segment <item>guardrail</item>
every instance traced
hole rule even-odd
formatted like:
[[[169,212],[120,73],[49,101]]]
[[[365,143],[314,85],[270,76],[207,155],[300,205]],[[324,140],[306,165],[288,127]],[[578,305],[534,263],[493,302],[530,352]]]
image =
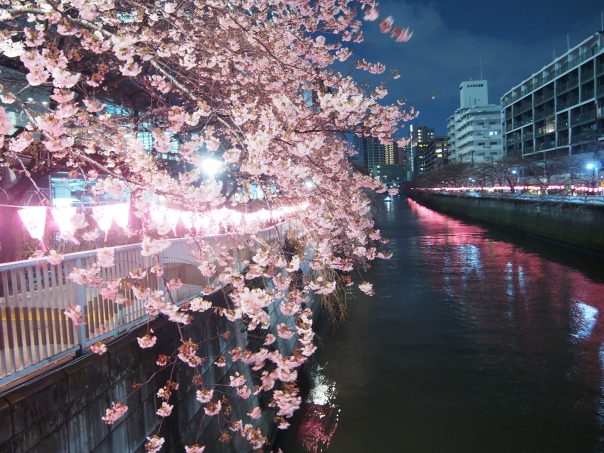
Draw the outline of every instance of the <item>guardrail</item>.
[[[170,291],[175,302],[182,302],[196,295],[209,286],[218,289],[217,282],[203,276],[198,269],[193,254],[197,246],[191,239],[171,239],[172,244],[157,256],[147,257],[141,255],[141,244],[114,247],[115,265],[109,268],[101,268],[100,277],[105,281],[124,279],[120,295],[124,297],[118,304],[101,296],[100,288],[76,285],[67,278],[73,268],[85,268],[96,261],[96,250],[65,255],[63,261],[57,265],[50,265],[45,258],[0,264],[0,387],[50,364],[86,350],[92,344],[135,328],[148,320],[142,301],[135,298],[129,283],[132,273],[144,274],[143,285],[152,289],[163,289],[163,281],[178,277],[183,283],[181,287]],[[226,247],[237,259],[238,266],[255,253],[258,242],[242,250],[238,249],[231,233],[204,237],[204,242],[217,247]],[[256,234],[256,238],[265,242],[273,242],[282,239],[287,224],[281,223]],[[79,306],[86,324],[75,325],[65,316],[64,311],[71,306]],[[150,270],[157,262],[163,266],[164,278],[159,280]]]

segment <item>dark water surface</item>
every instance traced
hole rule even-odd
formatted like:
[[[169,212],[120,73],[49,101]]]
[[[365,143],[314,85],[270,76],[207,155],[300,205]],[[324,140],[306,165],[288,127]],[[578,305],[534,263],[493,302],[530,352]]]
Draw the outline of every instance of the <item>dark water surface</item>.
[[[391,241],[386,247],[395,254],[391,260],[378,262],[370,273],[377,295],[372,298],[357,297],[349,305],[348,320],[337,332],[327,333],[308,380],[310,392],[291,429],[277,442],[284,452],[589,452],[604,451],[604,401],[603,397],[604,337],[604,267],[601,260],[517,235],[488,230],[453,219],[401,198],[379,210],[377,223]]]

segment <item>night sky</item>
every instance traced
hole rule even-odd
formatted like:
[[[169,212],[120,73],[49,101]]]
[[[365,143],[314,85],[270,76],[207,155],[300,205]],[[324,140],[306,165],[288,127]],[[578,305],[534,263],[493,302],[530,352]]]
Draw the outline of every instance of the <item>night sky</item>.
[[[356,55],[373,62],[379,61],[387,65],[388,69],[398,69],[402,76],[397,80],[391,80],[386,84],[391,96],[386,100],[405,98],[410,105],[415,105],[421,113],[415,124],[434,127],[437,134],[446,135],[446,120],[459,106],[459,84],[462,80],[480,79],[480,56],[482,55],[483,77],[489,81],[489,102],[499,104],[501,95],[553,60],[553,53],[559,56],[566,51],[568,33],[571,48],[601,28],[601,11],[604,7],[603,0],[511,0],[494,2],[487,0],[436,0],[429,2],[414,0],[381,0],[381,18],[392,15],[397,26],[409,26],[415,33],[409,43],[397,43],[378,31],[379,21],[365,23],[366,40],[364,44],[355,50]],[[406,127],[401,135],[408,135]],[[437,96],[431,100],[432,92]],[[360,76],[367,78],[377,76]]]

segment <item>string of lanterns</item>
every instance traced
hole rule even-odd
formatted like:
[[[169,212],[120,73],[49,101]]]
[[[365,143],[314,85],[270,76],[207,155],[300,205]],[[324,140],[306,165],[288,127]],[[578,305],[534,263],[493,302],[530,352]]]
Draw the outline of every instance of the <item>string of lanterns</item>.
[[[150,218],[155,226],[160,226],[167,231],[175,231],[179,221],[188,230],[204,231],[210,234],[247,225],[251,226],[268,222],[281,221],[289,214],[306,209],[308,202],[295,206],[284,206],[273,209],[262,209],[249,213],[243,213],[232,209],[222,208],[200,213],[169,208],[162,205],[152,205],[149,211]],[[31,237],[42,242],[46,227],[48,209],[62,237],[72,237],[79,227],[77,206],[66,206],[49,208],[45,206],[27,206],[18,210],[18,214],[24,226]],[[130,213],[130,202],[92,206],[92,216],[100,230],[104,232],[106,237],[113,224],[124,230],[128,228]]]

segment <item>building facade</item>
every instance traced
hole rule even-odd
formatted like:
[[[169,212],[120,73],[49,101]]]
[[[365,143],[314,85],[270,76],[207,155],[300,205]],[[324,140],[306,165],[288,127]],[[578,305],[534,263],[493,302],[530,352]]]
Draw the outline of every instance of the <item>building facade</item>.
[[[425,151],[423,162],[424,160],[425,173],[438,170],[448,163],[449,152],[448,137],[435,137],[428,145]]]
[[[425,156],[425,152],[429,143],[434,139],[435,134],[434,129],[424,126],[409,125],[409,136],[410,140],[407,149],[408,149],[407,153],[408,169],[412,176],[416,176],[425,172],[425,164],[424,160]]]
[[[604,148],[604,32],[600,31],[567,52],[506,93],[501,99],[503,127],[507,155],[540,160],[562,156],[601,153]]]
[[[460,107],[453,115],[449,117],[447,122],[449,149],[449,162],[456,163],[468,163],[472,164],[489,163],[503,158],[503,145],[501,119],[501,106],[488,103],[488,84],[486,80],[468,81],[460,83]]]
[[[353,162],[373,177],[377,177],[384,182],[399,182],[404,180],[406,175],[406,168],[404,156],[401,149],[395,143],[383,145],[376,137],[362,137],[354,136],[354,145],[358,153]]]

